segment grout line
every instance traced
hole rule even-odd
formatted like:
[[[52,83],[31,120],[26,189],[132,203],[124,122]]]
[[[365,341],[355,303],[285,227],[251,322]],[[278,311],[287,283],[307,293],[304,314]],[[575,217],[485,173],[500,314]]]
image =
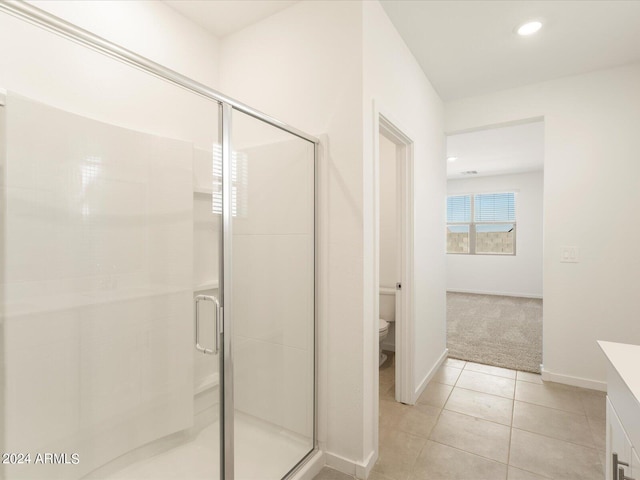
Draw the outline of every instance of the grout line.
[[[509,466],[510,464],[511,458],[511,449],[513,433],[513,423],[515,412],[515,390],[517,385],[517,381],[514,385],[514,395],[512,403],[512,410],[511,419],[509,427],[509,440],[507,458],[507,465]],[[508,475],[508,466],[507,468],[507,477]]]
[[[507,466],[508,468],[508,464],[476,453],[470,452],[461,448],[446,444],[433,440],[428,440],[430,441],[437,444],[468,454],[486,460],[503,465]]]
[[[426,439],[425,443],[418,453],[411,465],[409,471],[410,475],[414,470],[418,459],[424,450],[428,446],[429,442],[434,442],[431,439],[431,435],[438,424],[443,411],[452,393],[456,383],[460,376],[459,374],[456,381],[452,387],[445,401],[441,407],[439,407],[439,411],[434,424],[431,429]],[[432,380],[428,383],[435,382],[433,383],[441,384]],[[446,385],[445,383],[440,385]]]
[[[519,399],[514,397],[514,400],[523,403],[543,408],[547,408],[553,410],[575,415],[582,416],[586,417],[588,420],[589,416],[585,413],[587,412],[579,413],[574,411],[566,410],[561,408],[553,407],[546,405],[541,404]]]
[[[534,432],[517,427],[519,428],[512,427],[512,431],[514,429],[542,437],[569,444],[595,451],[596,453],[601,452],[595,446],[591,447],[580,444],[566,440],[557,438],[549,435],[537,432]]]
[[[506,397],[499,395],[485,392],[479,391],[464,387],[458,386],[453,388],[459,388],[459,389],[481,394],[508,400],[515,400],[515,398],[513,397]]]
[[[540,477],[544,479],[553,480],[552,477],[548,477],[545,475],[541,473],[526,469],[518,466],[508,465],[507,469],[508,468],[511,467]]]

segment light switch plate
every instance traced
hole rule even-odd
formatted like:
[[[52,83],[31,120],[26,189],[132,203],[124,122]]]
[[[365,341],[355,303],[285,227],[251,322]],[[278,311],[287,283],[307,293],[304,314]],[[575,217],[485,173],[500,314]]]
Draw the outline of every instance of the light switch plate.
[[[580,260],[580,251],[579,247],[573,246],[562,246],[561,249],[561,256],[560,263],[578,263]]]

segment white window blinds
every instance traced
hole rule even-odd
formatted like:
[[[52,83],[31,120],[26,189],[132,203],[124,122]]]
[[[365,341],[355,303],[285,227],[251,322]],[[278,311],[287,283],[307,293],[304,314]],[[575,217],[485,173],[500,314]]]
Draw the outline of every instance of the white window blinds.
[[[510,192],[508,193],[500,193],[480,194],[474,195],[474,212],[475,222],[511,222],[515,221],[515,193]]]

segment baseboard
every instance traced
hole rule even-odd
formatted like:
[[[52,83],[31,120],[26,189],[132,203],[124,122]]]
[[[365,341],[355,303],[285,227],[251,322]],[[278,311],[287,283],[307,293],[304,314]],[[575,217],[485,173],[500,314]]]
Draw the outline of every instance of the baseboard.
[[[325,452],[325,464],[330,467],[343,473],[348,475],[355,476],[356,470],[356,462],[345,458],[339,455],[329,452]]]
[[[377,456],[375,451],[372,451],[364,462],[358,462],[351,460],[330,452],[325,452],[325,457],[326,465],[345,474],[353,476],[359,479],[366,479],[371,471],[377,460]]]
[[[541,299],[544,297],[540,294],[517,293],[509,292],[481,291],[477,290],[448,289],[447,289],[447,292],[456,293],[483,294],[482,295],[508,296],[512,297],[529,298]]]
[[[541,365],[541,377],[543,381],[548,381],[573,386],[606,392],[608,383],[579,377],[571,376],[550,372]]]
[[[378,458],[375,450],[372,450],[365,461],[361,464],[356,464],[356,479],[367,479],[370,473]]]
[[[292,474],[287,480],[312,480],[316,477],[325,465],[324,451],[318,450],[309,458],[307,462]]]
[[[412,404],[415,404],[417,400],[423,392],[426,387],[435,374],[448,357],[448,350],[446,347],[443,352],[435,364],[419,384],[417,388],[415,389]]]

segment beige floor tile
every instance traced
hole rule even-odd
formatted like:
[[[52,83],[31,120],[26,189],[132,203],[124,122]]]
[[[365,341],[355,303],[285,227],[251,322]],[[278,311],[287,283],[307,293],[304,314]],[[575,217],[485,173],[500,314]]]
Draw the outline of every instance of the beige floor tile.
[[[395,401],[395,383],[390,384],[379,384],[379,396],[380,400]]]
[[[445,405],[445,410],[453,411],[476,417],[509,426],[511,422],[513,401],[505,398],[455,387]]]
[[[514,406],[513,423],[513,427],[582,445],[595,448],[591,430],[586,416],[579,414],[528,403],[516,401]]]
[[[434,441],[494,460],[507,464],[508,459],[510,432],[510,427],[454,412],[443,411],[436,425],[431,433],[430,439]]]
[[[404,414],[413,407],[411,407],[394,401],[379,401],[379,424],[380,428],[387,427],[395,428]]]
[[[588,417],[595,419],[606,419],[606,395],[604,392],[600,392],[585,390],[581,392],[582,405]]]
[[[606,419],[602,419],[587,417],[593,441],[595,448],[601,451],[606,450]]]
[[[433,428],[437,422],[441,409],[426,405],[421,405],[408,408],[397,421],[396,428],[411,434],[423,437],[428,438]]]
[[[431,381],[427,386],[417,401],[417,403],[442,408],[446,402],[453,388],[452,386]]]
[[[519,468],[545,476],[565,480],[602,480],[604,473],[598,452],[594,449],[513,428],[512,432],[509,464],[513,466]]]
[[[568,388],[564,386],[547,382],[541,385],[526,382],[518,381],[516,385],[515,399],[521,401],[582,414],[585,412],[581,401],[581,392],[576,389]]]
[[[314,480],[352,480],[355,478],[353,477],[328,467],[323,467],[319,474],[314,477]]]
[[[467,362],[465,366],[465,370],[468,370],[483,373],[499,376],[515,380],[516,376],[516,371],[499,367],[492,366],[475,363],[471,362]]]
[[[530,382],[531,383],[542,384],[543,382],[540,374],[534,374],[534,373],[518,371],[517,374],[517,380],[522,381]]]
[[[432,380],[434,382],[440,383],[454,386],[462,370],[460,369],[443,365],[439,369],[434,376]]]
[[[447,358],[444,363],[444,365],[452,367],[461,369],[465,366],[467,362],[462,360],[450,358]]]
[[[367,480],[393,480],[392,478],[380,473],[376,471],[372,471],[369,476]]]
[[[466,370],[464,370],[458,379],[456,386],[458,387],[513,399],[515,388],[515,380],[488,374]]]
[[[540,475],[525,471],[511,466],[509,466],[508,471],[507,480],[545,480],[548,478]]]
[[[442,408],[426,404],[416,403],[416,404],[411,407],[411,408],[422,411],[424,413],[428,415],[437,416],[435,417],[439,416],[439,415],[442,410]]]
[[[388,391],[388,387],[389,387],[395,383],[395,380],[392,378],[383,378],[382,375],[379,379],[379,389],[380,393]]]
[[[394,357],[392,352],[384,352],[388,355],[392,357],[391,361],[388,359],[379,369],[379,379],[380,383],[387,383],[387,384],[395,382],[395,364]]]
[[[435,442],[429,441],[419,456],[409,478],[413,480],[424,480],[428,479],[439,480],[506,480],[507,465],[484,458],[444,445]]]
[[[606,465],[606,452],[604,451],[599,451],[598,453],[601,465],[604,466]]]
[[[373,471],[386,476],[391,480],[406,480],[417,458],[427,441],[425,438],[417,436],[395,429],[385,428],[381,428],[379,438],[379,456],[377,461],[373,468]]]

